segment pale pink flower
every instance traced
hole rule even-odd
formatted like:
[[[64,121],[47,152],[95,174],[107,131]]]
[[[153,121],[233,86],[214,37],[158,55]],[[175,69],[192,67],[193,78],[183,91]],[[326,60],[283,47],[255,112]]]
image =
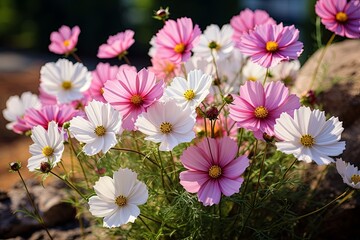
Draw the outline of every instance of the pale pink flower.
[[[114,80],[116,77],[117,72],[118,74],[119,67],[117,66],[112,66],[111,67],[109,63],[99,63],[94,71],[92,71],[92,80],[91,85],[89,90],[91,95],[94,99],[102,102],[106,102],[106,101],[103,96],[103,92],[104,83],[109,80]]]
[[[284,84],[280,82],[273,82],[266,84],[265,89],[260,82],[247,81],[244,85],[240,87],[240,96],[234,95],[234,101],[232,105],[229,105],[230,111],[230,117],[237,122],[237,126],[254,132],[255,137],[262,140],[263,132],[273,137],[274,131],[275,120],[280,117],[281,113],[286,112],[292,116],[294,110],[299,108],[300,106],[299,98],[293,94],[289,94],[288,88],[284,86]]]
[[[164,87],[164,82],[160,81],[156,83],[156,79],[154,73],[150,72],[145,69],[143,69],[138,72],[131,70],[124,70],[119,72],[116,77],[116,80],[107,81],[104,86],[104,93],[103,95],[106,101],[122,114],[123,118],[123,128],[127,130],[135,130],[134,124],[139,114],[143,112],[151,105],[163,95]]]
[[[135,41],[134,40],[134,31],[130,30],[126,30],[125,32],[121,32],[113,36],[109,36],[109,37],[106,44],[102,44],[99,48],[97,56],[99,58],[109,58],[118,57],[120,58],[127,54],[127,50],[132,46]]]
[[[148,70],[153,72],[158,80],[163,80],[167,82],[168,82],[181,73],[181,68],[180,64],[177,64],[170,61],[166,59],[161,59],[157,57],[153,57],[151,60],[152,66],[148,68]]]
[[[244,33],[240,41],[237,46],[244,55],[250,56],[252,61],[266,68],[273,67],[283,60],[297,59],[303,51],[303,42],[298,41],[299,35],[299,31],[292,25],[283,27],[282,22],[278,25],[269,24],[263,25],[259,25],[253,30],[248,33]]]
[[[49,50],[54,53],[59,54],[65,54],[67,55],[76,50],[75,48],[78,41],[78,37],[80,33],[80,28],[77,26],[75,26],[71,29],[67,26],[64,25],[60,27],[58,32],[55,31],[51,33],[50,37],[51,43],[49,46]]]
[[[186,62],[190,58],[192,49],[198,42],[201,31],[198,25],[193,26],[193,21],[189,18],[184,17],[176,20],[167,20],[164,26],[156,35],[156,39],[155,43],[156,47],[156,53],[157,57],[171,61],[177,63]]]
[[[338,35],[349,38],[360,38],[360,1],[356,1],[352,0],[351,1],[343,0],[318,0],[315,6],[315,11],[317,15],[321,18],[321,21],[327,29],[333,32]]]
[[[253,11],[247,8],[239,13],[238,15],[232,17],[231,21],[230,19],[230,24],[234,30],[232,38],[235,43],[239,42],[241,37],[244,33],[248,33],[249,31],[254,29],[256,25],[271,24],[276,24],[276,21],[272,18],[269,15],[266,11],[262,10],[257,10]]]
[[[230,196],[239,192],[241,185],[244,180],[241,176],[249,165],[249,159],[245,156],[236,157],[238,148],[236,142],[228,137],[219,139],[205,138],[195,146],[191,146],[185,150],[180,158],[181,162],[187,170],[180,173],[180,183],[189,193],[197,193],[199,201],[203,203],[203,205],[208,206],[220,203],[221,195]]]

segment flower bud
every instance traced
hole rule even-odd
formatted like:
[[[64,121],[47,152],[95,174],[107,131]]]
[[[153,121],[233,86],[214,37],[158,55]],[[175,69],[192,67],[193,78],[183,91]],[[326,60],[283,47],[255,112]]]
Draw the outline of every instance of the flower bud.
[[[160,9],[156,11],[154,11],[154,16],[152,16],[156,19],[164,21],[168,19],[170,14],[169,11],[169,7],[166,7],[164,10],[161,6]]]
[[[49,162],[41,162],[40,167],[40,171],[43,173],[47,173],[51,171],[51,166]]]
[[[303,105],[308,106],[313,106],[316,102],[316,95],[314,91],[312,90],[310,90],[308,91],[303,94],[302,95],[300,99],[300,103]]]
[[[19,171],[21,168],[21,163],[19,162],[11,162],[10,164],[9,162],[10,169],[13,171]]]
[[[269,143],[273,142],[275,137],[273,136],[271,136],[264,132],[263,135],[263,139],[268,143]]]
[[[219,115],[219,111],[218,110],[215,106],[212,106],[206,110],[206,114],[205,112],[207,118],[211,120],[213,120],[217,119],[218,115]]]
[[[205,114],[200,107],[196,107],[195,112],[196,110],[197,117],[203,118],[207,116]]]
[[[227,104],[231,104],[234,100],[233,96],[230,94],[228,94],[225,98],[224,96],[224,100]]]

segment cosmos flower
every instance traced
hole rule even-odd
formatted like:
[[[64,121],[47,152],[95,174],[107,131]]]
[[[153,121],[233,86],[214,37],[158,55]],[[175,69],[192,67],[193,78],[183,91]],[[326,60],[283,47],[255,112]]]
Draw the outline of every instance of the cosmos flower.
[[[192,19],[184,17],[176,20],[167,20],[164,26],[156,35],[155,45],[156,47],[156,56],[162,59],[166,59],[175,63],[185,62],[189,59],[191,55],[191,51],[198,42],[201,31],[198,25],[193,26]]]
[[[132,46],[135,41],[134,38],[134,31],[130,30],[126,30],[126,31],[118,33],[117,34],[113,36],[109,36],[109,37],[106,44],[102,44],[99,48],[97,56],[99,58],[110,58],[117,57],[121,58],[127,54],[127,50]]]
[[[83,64],[79,63],[74,64],[70,61],[66,59],[60,59],[55,63],[51,62],[46,64],[41,68],[40,73],[40,86],[44,91],[50,95],[56,96],[59,103],[66,103],[83,98],[83,93],[90,87],[91,81],[91,74]]]
[[[343,182],[351,187],[356,189],[360,189],[360,172],[357,167],[349,163],[347,163],[340,158],[339,158],[337,159],[336,160],[336,168],[338,172],[341,176],[343,180]]]
[[[300,63],[297,59],[292,61],[285,61],[281,62],[273,68],[271,70],[271,75],[270,79],[274,81],[281,81],[287,86],[292,86],[294,83],[297,77],[300,67]]]
[[[275,143],[278,150],[287,154],[292,154],[299,160],[309,163],[314,160],[319,165],[328,164],[335,161],[330,156],[336,156],[342,153],[345,148],[345,141],[340,141],[343,130],[342,124],[337,117],[332,117],[326,121],[325,113],[317,109],[313,110],[307,107],[301,107],[298,109],[294,110],[293,117],[286,113],[281,114],[280,118],[277,119],[274,128],[275,136],[281,140]]]
[[[31,138],[34,143],[30,146],[29,150],[32,157],[29,158],[27,168],[28,166],[29,171],[34,171],[40,169],[41,162],[48,162],[52,169],[57,163],[61,161],[62,154],[64,150],[64,143],[63,145],[64,140],[63,133],[59,131],[57,123],[53,121],[50,121],[46,129],[41,126],[35,126],[32,130]]]
[[[171,81],[175,76],[179,75],[181,71],[180,64],[177,64],[167,60],[168,59],[161,59],[155,56],[151,60],[152,66],[148,68],[148,70],[153,72],[158,80],[163,80],[167,82]]]
[[[233,35],[232,37],[234,42],[236,43],[240,41],[241,37],[244,33],[248,33],[249,31],[254,29],[257,25],[272,24],[276,24],[275,20],[269,16],[269,15],[266,11],[262,10],[257,10],[253,11],[247,8],[246,9],[242,11],[237,15],[232,17],[231,21],[230,19],[230,24],[234,30]]]
[[[114,171],[113,178],[106,176],[100,177],[98,181],[95,183],[94,188],[96,195],[91,197],[90,198],[88,203],[91,214],[97,217],[103,217],[103,226],[109,228],[118,227],[129,222],[134,222],[140,213],[139,205],[146,203],[148,196],[148,191],[145,184],[137,179],[137,174],[129,169],[120,169],[118,171]]]
[[[81,117],[79,116],[74,118],[70,121],[70,125],[69,129],[72,135],[80,142],[85,143],[85,145],[83,148],[83,152],[87,155],[91,156],[101,152],[105,154],[109,149],[117,144],[117,140],[116,135],[121,133],[122,118],[120,113],[111,107],[110,103],[105,103],[93,100],[85,108],[86,118]]]
[[[80,33],[80,28],[77,26],[75,26],[71,29],[67,26],[64,25],[59,28],[58,32],[55,31],[51,33],[50,37],[51,43],[49,46],[49,50],[54,53],[59,54],[63,54],[67,55],[76,50],[75,49],[75,48],[78,41],[78,37]]]
[[[273,24],[259,25],[255,27],[256,28],[248,33],[244,33],[240,41],[237,46],[244,55],[250,56],[252,61],[266,68],[275,67],[279,62],[292,59],[297,59],[303,51],[303,42],[298,41],[299,35],[299,31],[292,25],[283,27],[282,22],[278,25]]]
[[[159,100],[163,94],[164,86],[164,82],[162,81],[156,82],[155,74],[145,69],[140,70],[138,73],[134,70],[124,70],[119,72],[115,80],[107,81],[104,86],[104,93],[103,95],[106,101],[111,104],[114,108],[120,112],[123,117],[123,128],[127,130],[135,130],[134,124],[139,114],[143,112],[152,104],[157,100]]]
[[[10,122],[6,125],[6,129],[13,130],[13,126],[19,122],[23,118],[26,111],[26,110],[31,108],[38,109],[42,106],[39,99],[37,95],[33,94],[30,92],[23,92],[20,97],[18,96],[11,96],[6,102],[6,107],[2,112],[5,119]],[[22,131],[18,132],[16,133],[21,133]]]
[[[250,61],[249,61],[244,65],[243,69],[242,74],[244,80],[251,81],[256,81],[263,82],[264,79],[266,75],[267,69],[257,64]]]
[[[215,57],[215,60],[223,60],[230,56],[234,48],[234,44],[231,37],[232,37],[233,31],[232,27],[228,24],[225,25],[220,29],[218,25],[212,24],[208,26],[200,37],[199,43],[193,49],[194,55],[204,58],[210,63]]]
[[[117,66],[112,66],[111,67],[109,63],[98,63],[95,70],[93,71],[92,72],[92,80],[91,85],[89,89],[91,95],[95,100],[103,102],[107,102],[106,101],[103,96],[103,91],[104,83],[108,80],[115,79],[117,72],[118,74],[119,67]]]
[[[230,111],[230,117],[237,122],[237,126],[254,132],[254,136],[261,140],[264,133],[273,136],[274,134],[274,130],[275,120],[279,117],[281,113],[286,112],[292,115],[293,110],[300,107],[299,98],[293,94],[289,94],[288,88],[284,86],[284,84],[280,82],[271,82],[266,84],[264,88],[260,82],[247,81],[244,85],[240,87],[240,96],[234,95],[234,100],[233,104],[229,105]]]
[[[352,1],[342,0],[318,0],[315,6],[315,10],[316,14],[320,17],[321,21],[327,29],[333,32],[338,35],[349,38],[360,38],[360,1],[350,0]]]
[[[139,131],[147,135],[145,139],[157,143],[161,143],[159,147],[159,151],[170,151],[180,143],[189,142],[196,136],[193,130],[195,123],[195,110],[188,108],[184,108],[176,104],[175,100],[171,100],[166,102],[158,102],[149,107],[146,112],[143,112],[137,119],[135,125]]]
[[[180,158],[180,160],[187,170],[180,173],[180,183],[189,193],[197,193],[199,201],[203,203],[203,205],[208,206],[219,203],[222,194],[229,196],[239,192],[241,185],[244,180],[241,176],[249,165],[249,159],[244,155],[237,157],[236,156],[238,148],[236,142],[228,137],[217,139],[205,138],[195,146],[191,146],[184,151]]]
[[[192,108],[196,108],[205,98],[209,94],[209,90],[211,86],[212,82],[212,76],[205,74],[200,70],[193,70],[188,73],[187,79],[180,77],[175,77],[169,86],[165,89],[165,97],[173,99],[179,104],[183,107],[187,107],[188,106]]]

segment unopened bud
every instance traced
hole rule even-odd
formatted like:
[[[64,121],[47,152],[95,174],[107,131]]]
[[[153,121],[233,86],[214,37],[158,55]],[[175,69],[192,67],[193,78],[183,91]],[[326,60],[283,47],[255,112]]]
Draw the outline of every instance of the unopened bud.
[[[169,7],[164,8],[160,7],[160,9],[156,11],[154,11],[154,16],[152,16],[156,19],[164,21],[168,19],[170,14],[169,11]]]
[[[40,171],[43,173],[49,173],[51,171],[51,167],[50,163],[46,162],[41,162],[40,167]]]
[[[228,94],[225,98],[224,96],[224,100],[227,104],[231,104],[234,100],[233,96],[230,94]]]
[[[268,143],[270,143],[274,141],[274,136],[270,136],[270,135],[264,132],[263,135],[263,139]]]
[[[215,106],[212,106],[206,110],[206,117],[211,120],[213,120],[217,119],[218,115],[219,115],[219,111],[218,110]]]
[[[65,122],[63,125],[63,127],[64,129],[68,129],[70,126],[70,122]]]
[[[213,83],[215,86],[219,86],[221,83],[221,82],[220,78],[215,78],[213,82]]]
[[[302,105],[309,106],[313,106],[316,102],[316,95],[314,91],[312,90],[310,90],[306,92],[301,96],[300,101]]]
[[[9,162],[10,169],[13,171],[19,171],[21,168],[21,163],[19,162],[11,162],[10,164]]]

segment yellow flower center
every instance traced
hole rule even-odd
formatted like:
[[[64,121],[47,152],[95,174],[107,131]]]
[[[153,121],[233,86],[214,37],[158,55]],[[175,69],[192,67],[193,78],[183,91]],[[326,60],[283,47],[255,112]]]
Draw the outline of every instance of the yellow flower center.
[[[120,196],[116,197],[115,202],[119,207],[121,207],[125,205],[126,205],[127,201],[126,197],[122,196],[124,195],[118,195]]]
[[[208,173],[210,177],[215,179],[221,176],[222,172],[222,170],[218,165],[215,165],[211,166],[208,172]]]
[[[343,23],[347,21],[348,19],[348,17],[346,13],[342,12],[338,12],[336,15],[336,20],[339,22]]]
[[[266,44],[266,50],[269,52],[274,52],[278,50],[278,44],[276,42],[272,41],[268,41]]]
[[[216,41],[211,41],[208,46],[211,50],[212,49],[219,50],[220,49],[220,45],[215,42]]]
[[[104,92],[103,88],[100,88],[100,93],[102,96]]]
[[[185,99],[189,101],[193,99],[194,99],[195,95],[194,91],[191,89],[189,89],[185,91],[184,94]]]
[[[64,40],[63,43],[64,46],[67,47],[70,45],[70,40]]]
[[[306,147],[312,147],[314,145],[315,141],[313,137],[311,135],[307,134],[305,135],[303,135],[300,140],[301,144]]]
[[[257,78],[253,76],[249,76],[247,79],[249,81],[253,81],[254,83],[257,79]]]
[[[357,174],[353,174],[355,175],[352,175],[351,180],[354,184],[356,184],[360,182],[360,175]]]
[[[45,146],[42,150],[43,155],[47,157],[49,157],[53,155],[54,151],[54,150],[53,148],[49,146]]]
[[[105,126],[97,126],[94,131],[94,132],[97,136],[101,136],[105,135],[106,131],[107,130],[103,127]]]
[[[172,62],[167,62],[164,68],[164,72],[167,74],[169,74],[173,72],[175,68],[175,64],[171,63]]]
[[[72,84],[71,81],[63,81],[62,84],[62,88],[65,90],[70,90],[72,88]]]
[[[265,107],[261,106],[258,107],[257,106],[254,112],[255,113],[255,117],[259,119],[263,119],[267,117],[268,115],[268,111]]]
[[[160,131],[165,134],[167,134],[171,132],[172,130],[172,124],[171,124],[168,122],[164,122],[162,123],[161,123],[160,127]]]
[[[181,43],[177,44],[174,48],[174,51],[177,53],[183,53],[185,50],[185,44]]]
[[[143,103],[143,99],[140,95],[136,94],[132,96],[130,100],[134,105],[139,106]]]

